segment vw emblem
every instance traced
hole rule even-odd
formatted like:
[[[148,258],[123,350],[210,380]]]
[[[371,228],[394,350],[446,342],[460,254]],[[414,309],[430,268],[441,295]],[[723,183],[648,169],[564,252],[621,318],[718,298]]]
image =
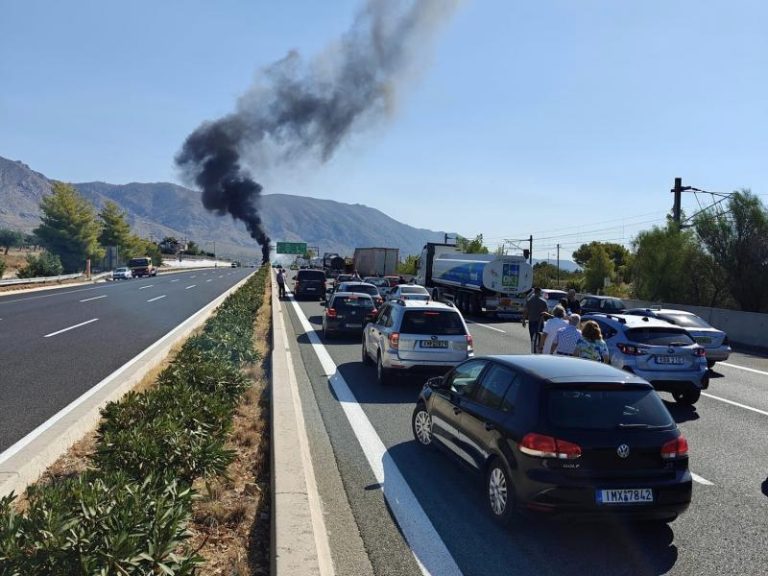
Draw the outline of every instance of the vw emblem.
[[[626,444],[623,444],[619,445],[616,451],[618,456],[621,458],[627,458],[629,454],[630,450],[629,446]]]
[[[433,334],[430,338],[432,339],[430,340],[437,340],[438,338],[438,336],[434,335]]]

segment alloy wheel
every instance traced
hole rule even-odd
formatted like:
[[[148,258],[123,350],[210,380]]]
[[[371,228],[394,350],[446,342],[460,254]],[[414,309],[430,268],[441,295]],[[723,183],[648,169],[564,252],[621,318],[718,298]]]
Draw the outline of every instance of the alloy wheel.
[[[488,481],[489,501],[491,509],[496,516],[503,516],[506,510],[508,502],[508,492],[506,475],[503,470],[499,465],[495,465],[490,472]]]
[[[431,417],[424,406],[419,406],[416,410],[413,419],[413,429],[415,437],[422,445],[427,446],[431,445],[432,441],[432,424]]]

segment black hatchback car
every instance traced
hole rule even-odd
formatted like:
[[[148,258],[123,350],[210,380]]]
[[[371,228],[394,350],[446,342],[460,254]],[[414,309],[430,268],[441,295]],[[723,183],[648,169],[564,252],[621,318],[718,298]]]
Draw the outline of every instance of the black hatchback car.
[[[493,518],[506,525],[518,510],[557,513],[582,517],[615,515],[627,518],[670,522],[690,506],[693,481],[688,469],[688,445],[672,417],[651,385],[642,378],[600,363],[582,359],[541,355],[475,357],[464,362],[444,376],[427,380],[412,416],[413,435],[422,446],[438,445],[484,475],[487,506]]]
[[[363,331],[363,327],[374,318],[377,313],[374,301],[369,294],[345,292],[335,292],[326,303],[322,322],[323,334],[327,339],[337,334],[342,333],[361,335]]]
[[[305,269],[299,270],[293,278],[295,282],[293,290],[294,297],[297,299],[306,298],[325,299],[326,291],[326,276],[324,272],[320,270]]]

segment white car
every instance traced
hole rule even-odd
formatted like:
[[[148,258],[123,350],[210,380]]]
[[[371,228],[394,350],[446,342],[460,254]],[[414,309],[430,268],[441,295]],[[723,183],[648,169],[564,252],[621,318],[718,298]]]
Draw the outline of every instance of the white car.
[[[112,280],[125,279],[129,279],[133,278],[133,275],[131,269],[126,267],[122,267],[115,269],[112,273]]]
[[[424,286],[407,284],[401,284],[392,289],[387,296],[387,300],[391,301],[406,300],[428,301],[432,298]]]

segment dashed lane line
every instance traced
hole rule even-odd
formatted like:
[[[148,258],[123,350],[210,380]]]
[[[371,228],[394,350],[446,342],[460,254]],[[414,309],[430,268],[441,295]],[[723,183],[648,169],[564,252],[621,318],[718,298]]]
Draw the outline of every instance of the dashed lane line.
[[[78,328],[92,323],[98,321],[98,318],[93,318],[93,319],[71,326],[43,336],[45,338],[49,338],[69,331]]]
[[[148,303],[156,301],[162,299],[166,297],[166,295],[161,295],[147,300]]]
[[[138,289],[141,290],[142,290],[153,287],[155,285],[145,285],[147,286],[143,286]]]
[[[90,297],[92,298],[81,299],[79,302],[84,303],[82,302],[87,302],[104,298],[107,298],[107,295],[99,295],[101,296]]]
[[[714,484],[710,481],[692,472],[691,473],[692,478],[695,482],[708,486],[713,486]]]
[[[462,572],[405,479],[382,441],[329,354],[294,298],[290,295],[290,300],[304,331],[308,337],[339,402],[364,453],[377,482],[381,486],[386,500],[406,540],[423,575],[446,576],[461,576]]]
[[[179,279],[174,279],[169,281],[172,283],[177,282],[179,282]]]
[[[210,282],[214,279],[207,279],[206,282]]]
[[[196,285],[194,284],[189,286],[188,286],[184,289],[186,290],[196,287]]]

